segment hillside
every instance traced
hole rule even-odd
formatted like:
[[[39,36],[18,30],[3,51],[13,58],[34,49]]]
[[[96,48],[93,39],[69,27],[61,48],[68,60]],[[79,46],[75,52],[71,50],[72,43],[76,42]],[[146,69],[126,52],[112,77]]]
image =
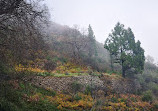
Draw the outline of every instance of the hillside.
[[[16,64],[10,72],[6,71],[1,74],[1,95],[0,106],[1,110],[8,111],[36,111],[40,110],[44,111],[46,110],[50,111],[65,110],[104,110],[111,111],[120,110],[122,111],[127,110],[132,111],[137,110],[144,111],[153,110],[153,111],[157,109],[157,77],[157,72],[158,68],[151,63],[146,63],[144,74],[145,77],[139,75],[134,78],[136,79],[122,78],[119,72],[120,70],[120,66],[116,64],[115,67],[115,73],[111,71],[109,54],[102,44],[96,41],[97,52],[97,56],[93,56],[92,58],[88,58],[87,51],[84,42],[87,38],[83,36],[80,32],[75,29],[64,26],[58,25],[54,23],[53,27],[49,29],[49,38],[45,40],[48,45],[49,43],[49,50],[39,50],[34,54],[36,54],[32,60],[27,59],[19,64]],[[73,46],[80,46],[80,50],[73,49]],[[145,76],[147,72],[151,73],[151,76]],[[81,36],[76,38],[76,34]],[[74,42],[75,40],[76,44],[70,44]],[[71,35],[75,32],[75,36]],[[153,86],[149,87],[151,83]],[[147,81],[148,79],[148,83],[144,83]],[[14,69],[16,72],[15,74]]]
[[[99,75],[94,75],[72,76],[62,76],[58,77],[54,76],[30,76],[24,77],[20,80],[18,79],[10,80],[5,83],[1,86],[1,93],[3,96],[1,99],[1,109],[4,110],[13,110],[11,111],[18,110],[23,111],[28,110],[32,111],[45,110],[53,111],[60,110],[105,110],[109,111],[118,110],[123,110],[121,111],[127,110],[131,111],[136,110],[147,110],[145,111],[152,110],[156,110],[157,107],[155,103],[153,103],[142,101],[143,96],[135,94],[140,91],[140,85],[131,80],[125,79],[115,74],[110,75],[108,74],[101,74],[103,75],[97,74]],[[3,92],[7,91],[8,93]]]
[[[65,110],[105,110],[109,111],[120,110],[122,111],[127,110],[132,111],[137,110],[144,111],[153,110],[153,111],[157,109],[157,99],[156,93],[157,95],[157,89],[151,89],[150,88],[147,83],[142,82],[150,78],[150,83],[155,84],[155,88],[157,87],[156,82],[151,78],[154,77],[152,74],[155,70],[155,74],[158,68],[154,65],[146,63],[145,71],[152,71],[151,76],[147,78],[141,79],[142,76],[140,75],[134,79],[122,78],[119,72],[115,73],[110,72],[109,56],[107,51],[103,48],[103,44],[97,42],[97,50],[98,56],[91,59],[96,62],[87,62],[85,57],[86,57],[86,52],[83,50],[80,51],[84,56],[80,56],[80,61],[78,62],[74,56],[70,54],[72,50],[67,49],[68,45],[67,46],[66,40],[70,37],[58,32],[62,32],[61,27],[66,29],[62,29],[64,33],[68,28],[70,32],[74,29],[60,25],[60,27],[55,29],[55,25],[53,30],[49,30],[50,34],[49,39],[45,42],[49,42],[50,46],[49,50],[45,53],[44,51],[39,51],[40,56],[36,56],[35,60],[27,60],[25,64],[20,64],[15,66],[16,74],[2,75],[3,79],[1,81],[1,109],[5,111],[29,111],[36,111],[40,110],[44,111],[46,110],[50,111]],[[152,100],[151,92],[152,90],[153,92],[156,98]],[[117,66],[115,71],[119,70],[119,67]],[[147,85],[145,89],[144,90],[144,85]],[[53,39],[53,41],[49,40]],[[144,93],[141,92],[144,91]]]
[[[158,111],[158,67],[155,65],[152,57],[148,56],[145,62],[144,50],[141,46],[141,42],[136,40],[131,28],[124,28],[124,24],[117,23],[104,44],[100,43],[96,40],[95,33],[90,23],[86,30],[81,29],[75,25],[74,27],[64,26],[49,20],[49,15],[47,7],[40,2],[40,0],[2,0],[0,3],[1,7],[0,8],[0,111],[82,111]]]

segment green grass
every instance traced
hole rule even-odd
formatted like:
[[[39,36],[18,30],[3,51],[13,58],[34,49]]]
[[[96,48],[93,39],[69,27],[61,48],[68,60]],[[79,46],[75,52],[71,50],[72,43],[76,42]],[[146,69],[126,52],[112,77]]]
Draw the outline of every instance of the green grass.
[[[57,73],[53,75],[56,77],[66,77],[75,76],[79,76],[88,75],[88,73],[74,73],[62,74],[57,74]]]
[[[85,76],[90,74],[86,73],[51,73],[46,72],[42,73],[39,73],[36,75],[41,76],[47,77],[46,76],[60,77],[65,77],[78,76]],[[95,76],[99,76],[102,74],[93,73],[90,75]],[[118,75],[113,75],[106,73],[106,74],[103,75],[107,75],[112,76],[116,76]]]
[[[104,73],[103,75],[107,75],[113,77],[123,77],[121,75],[117,74],[108,73]]]
[[[54,76],[54,74],[49,72],[42,72],[37,74],[39,76]]]
[[[68,73],[70,72],[62,73],[56,73],[48,72],[34,73],[28,72],[30,73],[26,72],[22,74],[19,75],[24,75],[25,73],[25,77],[27,74],[28,76],[31,75],[44,76],[44,77],[48,76],[57,77],[65,77],[78,76],[85,76],[90,74],[86,73]],[[106,75],[114,77],[122,77],[120,75],[116,74],[108,73],[98,74],[98,72],[94,72],[89,75],[96,76],[100,77],[102,75]]]

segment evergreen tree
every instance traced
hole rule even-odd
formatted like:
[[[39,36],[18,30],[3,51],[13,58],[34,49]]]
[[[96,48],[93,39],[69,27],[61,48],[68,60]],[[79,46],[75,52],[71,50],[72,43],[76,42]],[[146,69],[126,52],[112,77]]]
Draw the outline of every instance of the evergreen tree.
[[[124,78],[129,70],[133,72],[134,73],[141,73],[144,68],[144,62],[145,60],[143,47],[142,49],[140,45],[141,44],[140,41],[136,42],[135,43],[135,38],[133,33],[131,29],[130,28],[126,29],[125,29],[123,24],[117,23],[114,29],[107,39],[106,39],[104,47],[108,50],[109,50],[111,58],[111,61],[114,60],[114,63],[119,63],[122,67],[122,75]],[[111,63],[112,65],[112,62]]]
[[[89,57],[92,57],[93,55],[97,56],[96,43],[95,36],[91,26],[89,24],[88,31],[88,37],[89,43],[88,41],[89,45],[88,43],[89,49],[89,54],[88,52]]]

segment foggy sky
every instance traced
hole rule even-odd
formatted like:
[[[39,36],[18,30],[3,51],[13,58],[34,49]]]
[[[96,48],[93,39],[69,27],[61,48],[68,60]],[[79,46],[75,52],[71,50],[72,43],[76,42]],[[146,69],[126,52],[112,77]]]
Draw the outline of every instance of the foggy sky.
[[[149,55],[153,56],[156,61],[158,62],[158,30],[158,0],[45,0],[46,4],[49,8],[51,15],[51,19],[52,21],[63,25],[67,25],[71,27],[75,24],[79,25],[82,28],[87,28],[90,23],[94,31],[95,37],[96,35],[96,40],[102,43],[104,43],[109,34],[114,27],[117,22],[124,24],[126,28],[129,27],[131,28],[135,35],[136,40],[140,40],[142,44],[142,46],[145,50],[145,55]]]

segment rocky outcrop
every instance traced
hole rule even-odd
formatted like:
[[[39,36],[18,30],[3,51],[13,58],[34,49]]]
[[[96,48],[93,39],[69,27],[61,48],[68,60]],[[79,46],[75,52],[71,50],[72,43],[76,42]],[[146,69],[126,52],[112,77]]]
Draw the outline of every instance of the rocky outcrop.
[[[82,89],[84,89],[88,86],[93,86],[93,88],[102,88],[104,87],[103,83],[104,82],[100,80],[99,77],[95,76],[93,76],[87,75],[89,76],[85,76],[69,77],[56,77],[46,76],[48,77],[37,76],[28,78],[24,78],[25,81],[28,81],[37,86],[42,87],[46,89],[50,89],[58,91],[63,91],[65,90],[70,92],[72,87],[71,88],[71,84],[74,82],[77,82],[82,85]]]
[[[85,88],[87,86],[91,86],[95,88],[103,88],[104,86],[102,79],[101,81],[100,78],[97,76],[93,76],[87,75],[89,76],[81,76],[75,77],[76,81],[83,85]]]
[[[117,93],[132,93],[136,91],[141,88],[139,84],[133,80],[127,79],[125,79],[121,77],[116,77],[104,75],[104,76],[100,78],[97,76],[86,75],[86,76],[68,77],[55,77],[49,76],[45,77],[41,76],[37,76],[28,78],[24,78],[25,81],[28,81],[37,86],[42,87],[46,89],[50,89],[58,91],[66,91],[71,92],[72,90],[72,86],[71,86],[73,82],[76,82],[82,85],[82,87],[81,91],[82,91],[88,86],[92,87],[94,91],[95,90],[102,90],[106,92],[107,90],[116,92]]]

